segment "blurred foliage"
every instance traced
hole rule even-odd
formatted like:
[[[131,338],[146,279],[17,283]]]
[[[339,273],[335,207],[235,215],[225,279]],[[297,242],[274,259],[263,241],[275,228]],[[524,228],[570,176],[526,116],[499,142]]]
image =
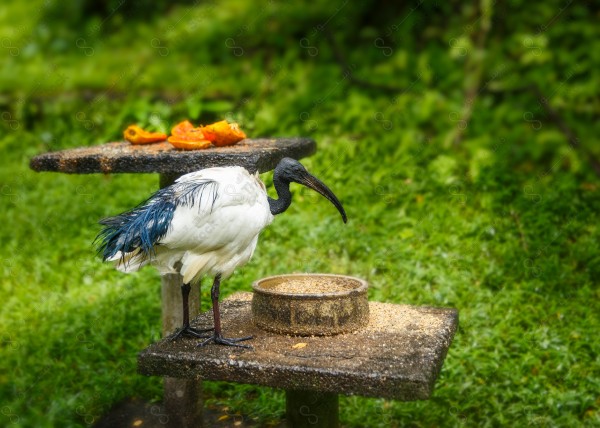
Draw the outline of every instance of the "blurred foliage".
[[[588,2],[393,2],[389,1],[343,2],[186,2],[74,2],[68,5],[51,0],[3,5],[0,15],[0,111],[2,262],[0,330],[0,426],[87,426],[127,395],[160,400],[161,381],[136,375],[135,353],[160,336],[159,277],[151,268],[127,277],[98,261],[91,246],[99,218],[125,210],[145,199],[157,186],[157,176],[74,176],[30,172],[28,162],[36,153],[118,140],[126,124],[135,123],[164,131],[183,118],[206,122],[223,117],[238,121],[250,136],[310,135],[319,142],[319,152],[303,163],[337,192],[349,213],[350,223],[342,226],[332,207],[303,189],[295,188],[295,204],[262,235],[255,258],[226,282],[223,294],[245,289],[257,277],[294,271],[347,273],[369,279],[371,299],[402,303],[458,307],[462,322],[430,402],[405,403],[354,397],[341,398],[343,426],[596,426],[600,425],[599,298],[600,262],[598,220],[600,185],[597,171],[600,99],[600,9]],[[207,382],[208,406],[240,410],[263,426],[283,418],[282,394],[264,388]],[[202,287],[203,305],[208,309],[208,287]]]

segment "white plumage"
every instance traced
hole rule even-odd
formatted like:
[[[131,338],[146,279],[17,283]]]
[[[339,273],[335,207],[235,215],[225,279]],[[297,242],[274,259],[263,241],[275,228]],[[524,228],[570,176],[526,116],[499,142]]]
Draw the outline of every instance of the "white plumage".
[[[223,279],[229,277],[237,266],[245,264],[252,257],[261,230],[271,223],[274,218],[270,211],[265,186],[257,175],[252,175],[243,167],[219,167],[206,169],[184,175],[175,181],[174,188],[176,197],[187,189],[189,185],[211,181],[217,196],[214,200],[207,194],[194,198],[193,204],[176,206],[166,235],[158,240],[155,245],[155,253],[149,257],[137,250],[127,253],[118,252],[107,260],[115,261],[117,269],[127,273],[135,271],[149,263],[156,267],[161,274],[181,273],[184,283],[196,282],[206,275],[214,276],[220,273]]]

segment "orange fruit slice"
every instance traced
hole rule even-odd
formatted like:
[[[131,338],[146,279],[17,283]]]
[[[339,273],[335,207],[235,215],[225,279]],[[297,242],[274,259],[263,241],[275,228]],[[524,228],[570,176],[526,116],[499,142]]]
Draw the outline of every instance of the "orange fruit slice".
[[[223,120],[200,128],[205,138],[211,141],[216,146],[223,146],[232,145],[246,138],[246,134],[240,129],[237,123],[229,123],[225,120]]]
[[[206,149],[211,146],[211,142],[207,140],[203,139],[199,140],[194,140],[173,135],[173,136],[168,137],[168,142],[176,148],[186,150],[193,150]]]
[[[157,132],[149,132],[136,125],[131,125],[127,127],[123,134],[126,140],[133,144],[145,144],[163,141],[167,139],[167,135],[163,133]]]

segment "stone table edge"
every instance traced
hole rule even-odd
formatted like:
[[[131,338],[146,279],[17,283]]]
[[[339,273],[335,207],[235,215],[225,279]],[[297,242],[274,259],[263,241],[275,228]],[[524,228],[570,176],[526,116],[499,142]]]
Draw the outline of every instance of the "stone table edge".
[[[179,364],[187,364],[187,369],[179,372],[182,378],[189,379],[221,381],[256,385],[280,389],[298,389],[319,392],[325,392],[348,395],[355,395],[367,397],[395,399],[401,401],[427,400],[433,392],[430,386],[430,382],[425,379],[409,379],[401,377],[386,377],[385,383],[388,384],[388,389],[393,389],[403,393],[398,394],[376,391],[370,392],[364,389],[347,389],[340,392],[340,388],[324,386],[321,382],[321,388],[312,388],[308,385],[295,383],[291,381],[275,386],[267,382],[263,382],[255,374],[274,369],[278,370],[276,365],[261,364],[243,361],[243,367],[239,367],[234,377],[230,372],[226,380],[220,375],[221,371],[208,371],[202,362],[178,359]],[[138,356],[138,373],[148,376],[165,376],[163,372],[159,370],[155,371],[151,368],[153,360],[163,362],[164,358],[160,354],[149,351],[145,351]],[[365,376],[358,376],[346,371],[319,370],[312,368],[299,367],[293,373],[317,379],[323,374],[329,377],[333,375],[350,379],[364,379]],[[408,389],[417,393],[408,394],[403,392]],[[379,379],[379,375],[368,375],[368,377]],[[143,355],[145,363],[140,363],[140,359]],[[213,359],[214,363],[219,363],[220,359]],[[390,381],[395,387],[389,388]],[[291,375],[293,370],[286,370]],[[414,386],[408,388],[409,384]],[[172,372],[171,376],[177,373]]]
[[[207,164],[194,167],[185,166],[174,169],[169,168],[181,152],[173,150],[162,152],[167,159],[160,160],[151,157],[144,159],[139,159],[139,170],[128,167],[123,167],[123,162],[136,163],[134,152],[126,154],[121,158],[109,158],[107,165],[103,166],[103,161],[107,160],[101,153],[91,154],[86,157],[61,159],[59,154],[73,150],[94,147],[96,146],[87,146],[78,148],[49,152],[37,155],[30,159],[29,165],[31,169],[37,172],[56,172],[69,174],[118,173],[178,173],[182,174],[213,166],[231,166],[236,164],[235,152],[210,152]],[[240,155],[240,159],[250,159],[250,162],[239,162],[252,171],[266,172],[273,169],[279,160],[286,156],[301,158],[310,156],[316,152],[316,143],[313,139],[305,137],[275,137],[250,139],[255,141],[266,140],[285,140],[288,145],[281,148],[284,152],[277,151],[277,147],[261,148],[262,152],[249,153]],[[192,153],[192,156],[198,156],[205,153]],[[184,158],[188,163],[193,160]],[[165,165],[161,165],[164,161]]]

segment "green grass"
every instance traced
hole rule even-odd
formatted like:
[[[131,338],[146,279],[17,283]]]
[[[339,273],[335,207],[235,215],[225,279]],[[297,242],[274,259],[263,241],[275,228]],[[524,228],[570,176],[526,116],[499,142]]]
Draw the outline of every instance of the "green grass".
[[[341,417],[343,426],[600,426],[600,291],[599,213],[600,181],[592,168],[591,154],[598,156],[598,29],[581,5],[570,6],[545,33],[536,35],[537,27],[554,19],[559,5],[529,5],[518,11],[496,6],[484,49],[477,50],[464,26],[477,21],[478,11],[455,5],[418,9],[390,37],[384,29],[401,21],[410,10],[400,10],[389,19],[349,5],[328,22],[358,76],[382,84],[397,85],[410,90],[386,91],[361,87],[344,79],[324,35],[310,31],[333,15],[337,6],[322,2],[305,11],[301,5],[275,3],[265,9],[227,2],[219,6],[177,6],[156,17],[136,21],[117,14],[106,21],[101,32],[88,30],[103,17],[84,20],[80,29],[68,27],[46,15],[33,16],[49,28],[28,21],[22,5],[12,4],[0,16],[0,23],[21,53],[0,66],[0,109],[5,114],[0,122],[1,196],[0,426],[89,426],[114,404],[131,395],[160,401],[162,381],[136,374],[136,353],[160,337],[160,279],[151,268],[126,276],[101,263],[92,246],[100,218],[133,207],[157,188],[158,178],[151,175],[75,176],[29,171],[27,162],[36,153],[118,139],[125,125],[135,122],[164,129],[184,117],[205,121],[227,116],[238,120],[251,136],[309,135],[319,142],[318,153],[303,163],[339,195],[351,220],[344,226],[332,205],[296,186],[293,206],[262,234],[254,258],[224,283],[223,295],[249,288],[255,278],[287,272],[326,272],[355,275],[370,281],[370,300],[459,308],[460,326],[430,401],[410,403],[342,396]],[[283,393],[264,388],[206,381],[208,406],[249,415],[264,426],[283,418]],[[564,134],[531,93],[518,87],[535,82],[579,139],[580,146],[571,147]],[[480,89],[466,124],[465,93],[480,71]],[[74,45],[81,34],[96,51],[90,58]],[[245,54],[238,58],[223,43],[229,37],[237,39]],[[394,52],[389,58],[372,43],[379,35]],[[163,58],[149,42],[157,36],[170,50]],[[303,36],[320,51],[314,58],[298,43]],[[203,308],[208,309],[208,287],[202,288]],[[87,102],[81,98],[89,88],[95,90]],[[191,27],[191,17],[205,20]]]

